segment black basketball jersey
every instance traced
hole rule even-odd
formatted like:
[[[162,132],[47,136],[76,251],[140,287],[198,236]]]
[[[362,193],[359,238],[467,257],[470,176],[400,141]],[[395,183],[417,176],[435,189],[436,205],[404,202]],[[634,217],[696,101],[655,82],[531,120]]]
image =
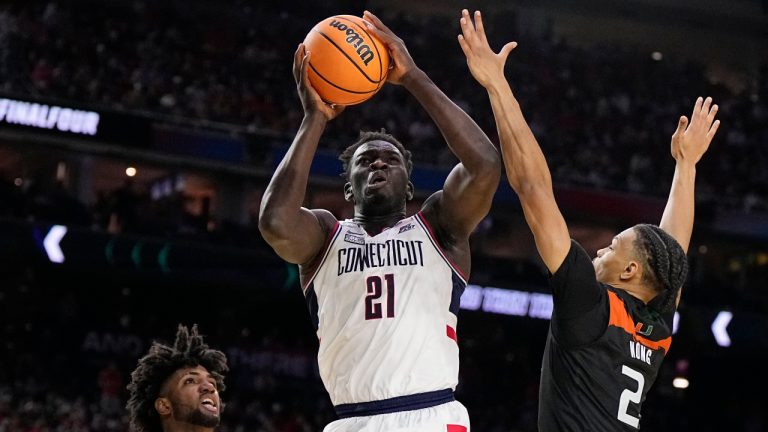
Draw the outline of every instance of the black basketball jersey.
[[[593,265],[589,257],[579,244],[572,240],[571,248],[562,265],[549,280],[553,293],[554,307],[542,365],[538,423],[540,432],[565,431],[585,431],[596,432],[635,431],[640,428],[642,403],[656,378],[662,362],[671,345],[671,334],[674,311],[660,314],[640,300],[623,291],[597,281]]]

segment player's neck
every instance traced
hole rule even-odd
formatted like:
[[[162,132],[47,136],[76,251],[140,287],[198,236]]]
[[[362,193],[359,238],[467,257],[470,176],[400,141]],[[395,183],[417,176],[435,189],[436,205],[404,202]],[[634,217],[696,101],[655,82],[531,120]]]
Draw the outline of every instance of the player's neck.
[[[655,297],[657,293],[649,289],[644,285],[639,283],[619,281],[615,283],[611,283],[611,285],[628,293],[634,297],[642,301],[647,304]]]
[[[405,218],[405,210],[391,213],[376,215],[369,215],[356,211],[353,220],[364,228],[369,235],[375,235],[381,232],[385,229],[394,226],[396,223]]]

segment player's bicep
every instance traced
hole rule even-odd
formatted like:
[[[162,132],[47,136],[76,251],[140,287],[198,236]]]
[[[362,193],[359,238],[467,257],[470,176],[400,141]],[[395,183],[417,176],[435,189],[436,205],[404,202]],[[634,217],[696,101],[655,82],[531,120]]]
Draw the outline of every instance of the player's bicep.
[[[555,273],[560,266],[570,250],[570,237],[565,220],[551,192],[542,190],[534,190],[525,194],[521,194],[520,198],[526,220],[533,233],[537,248],[544,263],[551,273]]]
[[[468,235],[489,212],[494,194],[499,184],[500,173],[492,170],[478,174],[472,174],[465,168],[463,164],[459,163],[452,170],[446,179],[442,192],[439,196],[441,213],[440,224],[455,232],[461,232]]]
[[[286,261],[296,264],[304,264],[310,262],[321,250],[330,231],[336,223],[336,218],[329,212],[325,210],[310,210],[302,207],[299,212],[298,222],[292,229],[284,231],[282,235],[266,239],[278,255]]]

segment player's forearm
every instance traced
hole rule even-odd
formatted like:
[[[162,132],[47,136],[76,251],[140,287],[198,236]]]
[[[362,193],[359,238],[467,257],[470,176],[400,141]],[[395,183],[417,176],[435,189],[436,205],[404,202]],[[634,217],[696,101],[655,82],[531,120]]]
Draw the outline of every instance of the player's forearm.
[[[259,218],[261,226],[270,231],[285,229],[292,229],[299,217],[299,211],[304,200],[309,177],[311,164],[321,136],[327,122],[321,114],[305,116],[294,140],[288,151],[275,171],[262,199]]]
[[[487,136],[471,118],[439,89],[423,71],[417,70],[405,77],[403,84],[424,108],[433,120],[445,139],[449,147],[470,174],[475,177],[490,175],[498,175],[500,168],[500,155]]]
[[[534,136],[523,115],[518,102],[515,98],[508,84],[504,81],[503,85],[489,86],[488,91],[498,131],[507,178],[515,192],[523,199],[530,193],[532,188],[552,192],[552,184],[551,175],[545,158]]]
[[[695,164],[687,162],[677,162],[668,200],[659,226],[677,240],[686,253],[689,246],[694,221],[695,205],[695,183],[696,169]]]

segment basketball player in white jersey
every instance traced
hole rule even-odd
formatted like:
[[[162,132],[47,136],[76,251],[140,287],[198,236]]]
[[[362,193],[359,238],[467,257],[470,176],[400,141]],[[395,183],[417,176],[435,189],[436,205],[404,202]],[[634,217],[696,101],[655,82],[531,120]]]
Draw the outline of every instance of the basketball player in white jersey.
[[[370,24],[369,30],[385,42],[394,63],[387,80],[408,90],[430,115],[460,163],[449,173],[442,190],[429,197],[416,215],[406,216],[406,204],[413,196],[410,153],[393,136],[383,133],[365,133],[340,155],[348,182],[344,186],[344,197],[354,205],[354,219],[339,221],[327,210],[302,208],[313,155],[327,123],[342,111],[342,107],[326,105],[307,81],[306,69],[310,54],[300,44],[294,57],[294,75],[305,114],[299,130],[287,154],[275,172],[262,200],[259,224],[262,235],[284,260],[300,265],[302,286],[320,341],[318,359],[321,377],[340,419],[326,426],[325,432],[379,431],[394,432],[416,431],[469,432],[468,411],[452,396],[458,380],[457,316],[460,298],[470,271],[469,236],[488,211],[500,180],[500,154],[473,120],[456,105],[415,65],[403,42],[376,17],[368,12],[363,15]]]

